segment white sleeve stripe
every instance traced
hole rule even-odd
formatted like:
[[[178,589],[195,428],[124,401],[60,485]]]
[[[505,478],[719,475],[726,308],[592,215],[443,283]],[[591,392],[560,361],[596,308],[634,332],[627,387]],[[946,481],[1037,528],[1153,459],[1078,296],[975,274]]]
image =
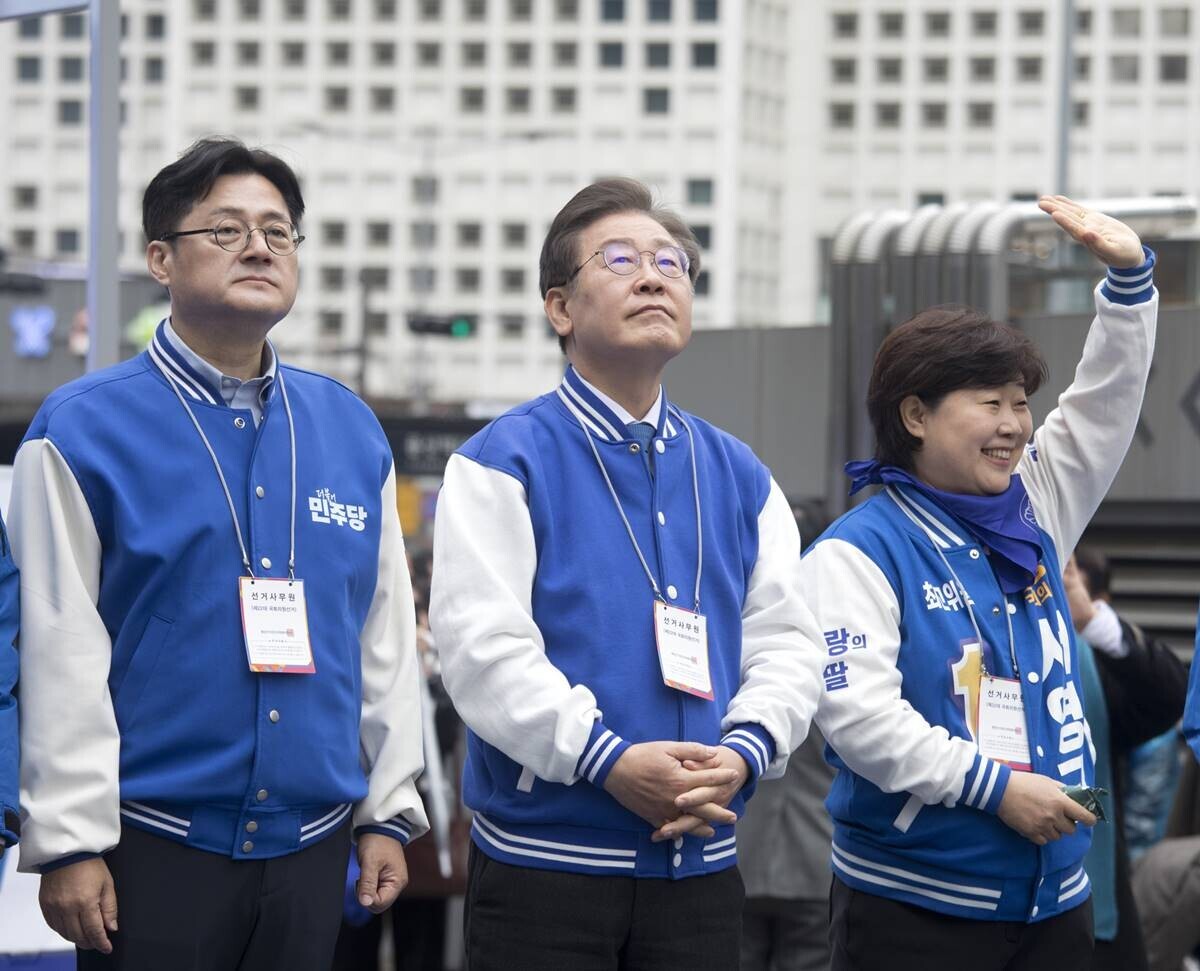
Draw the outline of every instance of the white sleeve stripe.
[[[606,729],[597,739],[584,755],[580,762],[580,775],[586,774],[595,756],[603,746],[607,740],[613,736],[612,732]]]
[[[992,762],[992,767],[987,786],[979,801],[977,808],[984,808],[987,804],[1000,774],[1000,767],[999,763]]]
[[[759,775],[765,770],[770,761],[768,749],[762,741],[749,732],[743,729],[738,729],[726,736],[726,741],[740,741],[744,747],[749,748],[759,766]]]
[[[621,739],[618,737],[613,737],[587,774],[588,782],[594,782],[599,770],[605,763],[608,757],[615,748],[619,746]]]
[[[1109,278],[1117,279],[1122,282],[1131,283],[1141,282],[1152,278],[1154,271],[1154,266],[1140,273],[1133,273],[1139,268],[1134,268],[1127,270],[1111,267],[1107,269],[1107,274]]]
[[[978,756],[978,762],[975,773],[974,780],[969,792],[964,801],[969,805],[974,805],[975,798],[980,789],[982,782],[985,777],[989,761]]]

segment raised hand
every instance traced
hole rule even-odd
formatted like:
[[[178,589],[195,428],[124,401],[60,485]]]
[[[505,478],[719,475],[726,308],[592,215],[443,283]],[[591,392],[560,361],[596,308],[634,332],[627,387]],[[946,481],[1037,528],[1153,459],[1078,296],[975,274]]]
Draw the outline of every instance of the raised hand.
[[[1039,207],[1076,241],[1088,248],[1097,258],[1107,266],[1119,269],[1130,269],[1141,265],[1145,259],[1139,237],[1131,228],[1114,218],[1086,207],[1063,195],[1041,196],[1038,202]]]

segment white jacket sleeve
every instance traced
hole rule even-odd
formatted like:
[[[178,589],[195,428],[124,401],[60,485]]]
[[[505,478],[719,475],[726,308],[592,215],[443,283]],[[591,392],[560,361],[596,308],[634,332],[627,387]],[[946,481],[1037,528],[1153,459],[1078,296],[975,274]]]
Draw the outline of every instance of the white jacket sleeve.
[[[112,648],[110,637],[97,609],[102,549],[87,502],[65,459],[50,441],[38,438],[21,445],[14,464],[9,531],[21,582],[20,684],[22,832],[20,870],[29,873],[48,863],[80,853],[102,854],[119,841],[119,736],[108,684]]]
[[[572,685],[546,656],[544,641],[532,615],[532,587],[538,559],[524,487],[516,478],[456,454],[447,465],[435,520],[430,622],[440,659],[445,686],[460,716],[478,736],[545,781],[570,784],[578,778],[577,767],[599,715],[594,694],[584,685]]]
[[[407,842],[425,833],[430,828],[415,783],[423,768],[422,721],[414,604],[403,539],[397,512],[395,472],[392,468],[384,485],[381,498],[382,520],[377,586],[360,638],[362,674],[362,703],[360,727],[360,756],[368,781],[368,793],[355,809],[354,828],[372,827]]]
[[[1104,282],[1096,288],[1097,315],[1090,328],[1072,384],[1060,396],[1057,405],[1036,432],[1018,467],[1040,524],[1053,537],[1061,563],[1066,560],[1111,485],[1129,449],[1141,409],[1154,346],[1158,303],[1157,293],[1150,301],[1129,305],[1112,301],[1103,293]]]
[[[816,721],[828,742],[851,770],[887,792],[910,792],[925,804],[955,805],[960,799],[970,806],[995,812],[1010,774],[1008,768],[981,758],[974,742],[951,736],[945,728],[932,725],[901,696],[902,676],[896,664],[900,645],[900,607],[894,591],[881,569],[862,551],[844,540],[829,538],[817,545],[803,560],[803,591],[815,609],[821,630],[843,629],[866,637],[866,649],[847,652],[836,660],[847,663],[847,686],[823,692]]]
[[[821,636],[801,583],[801,542],[794,515],[779,486],[772,480],[768,497],[758,517],[759,548],[742,609],[741,686],[731,700],[721,726],[723,733],[733,731],[738,725],[755,724],[764,727],[774,743],[774,754],[762,776],[770,779],[783,774],[789,754],[805,740],[820,696]]]

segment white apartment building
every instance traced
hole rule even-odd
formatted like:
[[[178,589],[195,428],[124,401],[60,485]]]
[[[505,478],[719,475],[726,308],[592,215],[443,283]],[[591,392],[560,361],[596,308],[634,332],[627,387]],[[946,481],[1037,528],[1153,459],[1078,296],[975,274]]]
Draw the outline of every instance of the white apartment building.
[[[367,391],[374,395],[432,401],[499,403],[525,399],[554,385],[563,360],[541,312],[536,260],[551,217],[576,190],[599,176],[621,174],[643,179],[691,222],[704,249],[695,312],[697,327],[782,323],[783,275],[791,271],[781,253],[786,212],[789,30],[798,5],[776,0],[127,0],[122,5],[121,257],[124,269],[144,265],[139,201],[148,178],[196,138],[222,132],[277,151],[298,169],[307,195],[300,297],[275,339],[290,359],[354,380],[359,342],[368,345]],[[82,260],[87,242],[87,29],[82,15],[0,23],[0,243],[16,258]],[[414,337],[405,321],[414,312],[466,315],[477,324],[471,338]]]
[[[791,201],[787,247],[802,271],[786,277],[785,304],[807,309],[822,304],[821,248],[846,216],[862,210],[913,209],[921,204],[1023,199],[1054,191],[1063,34],[1062,3],[1030,0],[806,0],[804,5],[811,55],[795,58],[791,127],[809,137],[793,142],[791,169],[804,176]],[[1084,198],[1200,192],[1200,8],[1198,0],[1076,0],[1070,57],[1071,87],[1069,193]]]

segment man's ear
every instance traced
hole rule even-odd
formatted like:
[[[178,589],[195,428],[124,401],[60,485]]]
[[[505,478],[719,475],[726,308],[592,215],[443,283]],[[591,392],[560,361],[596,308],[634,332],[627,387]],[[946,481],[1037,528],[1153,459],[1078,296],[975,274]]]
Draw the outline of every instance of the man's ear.
[[[165,287],[170,287],[170,281],[173,257],[173,252],[169,244],[162,241],[156,240],[147,244],[146,257],[148,271],[154,279]]]
[[[545,314],[555,332],[569,344],[573,334],[573,322],[567,307],[568,296],[563,288],[556,287],[549,290],[546,295],[544,303]]]
[[[919,440],[923,441],[926,430],[926,420],[928,413],[928,409],[924,402],[916,395],[909,395],[900,402],[899,407],[900,417],[908,433]]]

